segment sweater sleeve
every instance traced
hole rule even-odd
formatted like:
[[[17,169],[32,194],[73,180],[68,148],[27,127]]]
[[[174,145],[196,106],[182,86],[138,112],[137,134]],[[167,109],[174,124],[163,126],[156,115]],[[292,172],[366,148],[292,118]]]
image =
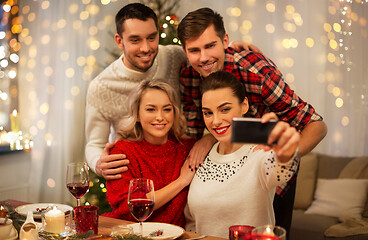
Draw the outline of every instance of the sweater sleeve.
[[[309,104],[305,102],[298,96],[295,93],[283,80],[282,75],[278,69],[275,69],[278,71],[271,71],[266,75],[261,92],[262,97],[265,103],[270,109],[271,112],[275,112],[279,116],[280,120],[286,121],[299,130],[302,130],[309,122],[314,121],[321,121],[322,117],[316,113],[314,108]]]
[[[108,142],[110,131],[110,121],[105,118],[97,109],[90,104],[88,100],[89,96],[93,95],[93,91],[91,91],[91,87],[94,83],[92,81],[87,94],[86,115],[85,114],[86,119],[85,121],[86,123],[85,130],[87,145],[86,143],[85,153],[86,159],[92,171],[96,172],[95,167],[96,169],[96,164],[100,157],[102,153],[106,143]]]
[[[130,164],[127,172],[123,173],[121,179],[115,180],[109,180],[106,182],[107,192],[107,199],[114,211],[111,212],[104,215],[110,217],[118,218],[131,221],[137,221],[132,216],[129,210],[128,203],[127,204],[129,185],[130,180],[137,177],[134,173],[132,164]],[[117,143],[111,150],[109,154],[119,154],[124,153],[123,149],[120,146],[122,145]]]
[[[295,173],[297,171],[299,160],[298,156],[293,156],[288,162],[284,163],[280,163],[277,159],[276,155],[273,150],[265,152],[261,150],[257,152],[262,152],[263,158],[262,164],[261,175],[264,180],[266,188],[270,189],[288,182]]]

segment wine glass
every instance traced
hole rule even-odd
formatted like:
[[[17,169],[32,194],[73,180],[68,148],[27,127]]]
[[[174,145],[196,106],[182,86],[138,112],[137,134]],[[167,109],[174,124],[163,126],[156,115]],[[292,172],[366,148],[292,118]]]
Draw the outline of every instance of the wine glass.
[[[130,212],[135,219],[140,222],[140,231],[142,237],[143,235],[143,222],[152,214],[154,206],[155,199],[154,190],[154,185],[152,180],[148,179],[138,178],[140,179],[131,179],[129,186],[128,199],[127,199]]]
[[[77,162],[73,163],[69,163],[67,166],[66,180],[66,184],[68,189],[71,193],[77,200],[77,206],[80,206],[80,199],[87,191],[89,187],[89,174],[88,170],[89,170],[87,163],[83,162]]]

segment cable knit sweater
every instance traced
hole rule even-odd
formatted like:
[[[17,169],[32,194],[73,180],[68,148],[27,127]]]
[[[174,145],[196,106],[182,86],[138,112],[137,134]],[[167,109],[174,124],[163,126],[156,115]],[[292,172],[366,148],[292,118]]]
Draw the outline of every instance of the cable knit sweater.
[[[264,152],[263,150],[253,151],[255,146],[249,145],[245,145],[233,153],[224,155],[217,153],[219,143],[217,142],[212,148],[202,165],[197,171],[191,183],[188,195],[188,207],[184,209],[187,222],[186,230],[224,238],[228,238],[228,228],[232,225],[242,225],[259,226],[268,224],[275,225],[275,220],[273,206],[273,202],[276,186],[280,184],[288,181],[297,169],[298,165],[298,158],[295,156],[286,163],[279,163],[273,151]]]
[[[136,221],[131,215],[128,207],[127,200],[129,185],[129,181],[134,178],[147,178],[153,180],[155,190],[161,189],[179,177],[181,168],[190,150],[194,143],[194,140],[186,140],[180,143],[175,139],[169,138],[168,142],[163,145],[153,145],[144,140],[140,142],[133,142],[122,140],[117,142],[109,154],[117,154],[124,153],[130,161],[129,167],[127,172],[123,174],[121,179],[107,181],[107,198],[113,209],[112,212],[105,214],[105,216],[123,219],[125,220]],[[188,188],[186,188],[177,195],[177,196],[160,208],[154,211],[152,215],[148,218],[148,221],[157,222],[169,223],[184,227],[185,223],[184,210],[187,200],[187,196]]]
[[[186,58],[181,46],[170,45],[172,46],[159,46],[158,54],[151,68],[145,72],[140,72],[129,69],[122,63],[122,56],[110,65],[102,72],[90,83],[87,95],[86,112],[86,135],[87,143],[85,151],[87,161],[91,169],[95,171],[96,164],[99,159],[105,145],[109,140],[110,131],[114,136],[115,128],[117,125],[127,113],[128,109],[127,99],[130,91],[142,81],[146,79],[161,80],[167,82],[176,89],[179,95],[179,75],[180,65],[185,62]]]

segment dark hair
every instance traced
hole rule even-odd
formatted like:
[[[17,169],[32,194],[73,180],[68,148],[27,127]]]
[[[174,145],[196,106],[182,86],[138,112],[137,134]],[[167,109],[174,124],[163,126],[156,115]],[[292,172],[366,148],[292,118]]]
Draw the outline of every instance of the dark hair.
[[[121,37],[122,32],[124,31],[123,26],[124,21],[128,19],[138,19],[144,21],[149,20],[147,19],[152,18],[154,20],[157,30],[158,28],[158,21],[157,16],[153,10],[143,4],[139,3],[132,3],[125,6],[119,10],[115,17],[115,21],[117,32]]]
[[[190,12],[186,15],[178,25],[177,34],[180,41],[185,49],[185,41],[191,38],[200,36],[210,25],[214,25],[215,31],[216,29],[217,36],[223,39],[226,33],[222,16],[218,13],[209,8],[200,8],[200,9]]]
[[[232,91],[235,97],[239,98],[239,103],[243,102],[246,96],[246,92],[244,86],[238,81],[234,75],[228,72],[224,71],[218,71],[212,73],[201,81],[201,83],[200,87],[202,95],[206,92],[212,90],[220,89],[225,88],[230,88]]]

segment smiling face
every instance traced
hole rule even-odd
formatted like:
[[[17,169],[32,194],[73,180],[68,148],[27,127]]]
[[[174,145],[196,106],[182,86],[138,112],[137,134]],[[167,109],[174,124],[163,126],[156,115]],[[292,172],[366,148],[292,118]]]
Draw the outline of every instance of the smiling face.
[[[128,19],[124,21],[123,25],[123,29],[122,36],[118,34],[115,35],[115,40],[117,44],[124,54],[123,59],[124,64],[129,68],[137,71],[144,72],[148,70],[153,64],[154,60],[158,53],[158,46],[159,40],[158,31],[155,24],[154,20],[150,18],[144,21],[137,19]]]
[[[189,39],[185,41],[185,52],[188,59],[193,68],[203,77],[207,77],[210,73],[221,70],[223,69],[225,57],[225,50],[229,44],[229,39],[227,33],[222,40],[217,34],[215,30],[214,25],[210,25],[199,37],[194,37]]]
[[[248,102],[246,97],[243,102],[239,104],[239,99],[234,95],[231,88],[227,87],[214,90],[210,90],[203,93],[202,100],[202,110],[205,124],[209,132],[222,144],[231,144],[231,130],[232,118],[237,117],[241,117],[247,112],[248,108]]]
[[[174,113],[173,106],[168,96],[164,91],[156,89],[148,89],[143,93],[139,107],[138,116],[138,120],[142,126],[143,132],[143,136],[146,141],[152,144],[159,145],[165,144],[167,141],[169,132],[173,125],[174,117]]]

